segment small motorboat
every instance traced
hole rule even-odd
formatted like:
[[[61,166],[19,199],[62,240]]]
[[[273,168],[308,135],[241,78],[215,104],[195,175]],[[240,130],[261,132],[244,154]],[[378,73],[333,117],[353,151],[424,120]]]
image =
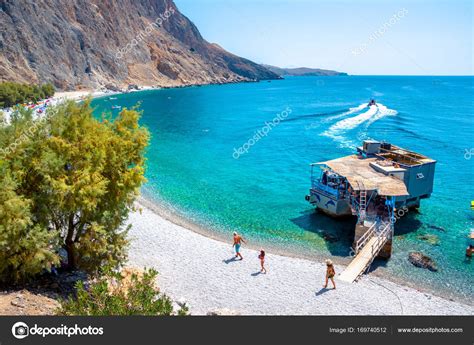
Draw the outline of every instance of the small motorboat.
[[[368,106],[375,106],[376,105],[376,101],[373,99],[371,99],[368,104]]]
[[[118,98],[116,97],[109,97],[109,100],[115,100]]]
[[[121,109],[121,106],[117,105],[114,105],[110,108],[115,109]]]

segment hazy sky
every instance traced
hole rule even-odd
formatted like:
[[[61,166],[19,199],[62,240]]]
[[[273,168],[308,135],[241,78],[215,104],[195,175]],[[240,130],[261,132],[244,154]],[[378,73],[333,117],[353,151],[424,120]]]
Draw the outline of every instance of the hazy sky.
[[[179,9],[196,24],[204,38],[211,42],[219,44],[229,51],[257,62],[286,67],[298,67],[303,66],[339,70],[350,74],[443,75],[474,75],[473,60],[473,0],[428,1],[416,0],[393,1],[389,0],[354,1],[314,0],[174,0]]]

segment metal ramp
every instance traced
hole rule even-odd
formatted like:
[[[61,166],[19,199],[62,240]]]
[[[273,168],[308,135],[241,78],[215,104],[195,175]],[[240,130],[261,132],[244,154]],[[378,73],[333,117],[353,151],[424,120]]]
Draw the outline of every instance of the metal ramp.
[[[357,242],[355,248],[355,257],[345,270],[343,271],[339,277],[340,280],[351,283],[358,279],[368,268],[385,244],[388,241],[392,238],[393,232],[393,225],[389,222],[384,222],[380,221],[373,224],[361,238]]]

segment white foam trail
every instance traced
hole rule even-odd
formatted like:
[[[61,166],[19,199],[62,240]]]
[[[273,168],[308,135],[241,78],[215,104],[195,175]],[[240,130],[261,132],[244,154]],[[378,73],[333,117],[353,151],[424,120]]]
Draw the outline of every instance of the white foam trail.
[[[323,120],[325,123],[335,119],[341,118],[346,116],[357,112],[360,111],[368,106],[368,103],[364,103],[356,107],[350,108],[349,107],[349,111],[336,115],[329,117]]]
[[[367,122],[366,129],[374,122],[386,116],[393,116],[397,114],[397,111],[388,108],[382,104],[378,103],[375,105],[371,105],[367,111],[357,115],[337,122],[324,132],[321,135],[329,137],[340,143],[340,147],[355,148],[359,143],[355,143],[343,135],[348,131],[352,130],[364,123]],[[368,105],[367,103],[356,108],[351,108],[353,114],[359,111]]]
[[[373,105],[365,112],[360,114],[353,117],[347,118],[338,122],[333,125],[327,130],[320,135],[329,137],[338,142],[339,142],[341,147],[349,148],[353,148],[356,146],[353,141],[345,137],[344,134],[347,131],[353,129],[357,127],[361,124],[367,121],[377,113],[378,109],[377,105]]]
[[[364,122],[368,120],[377,113],[378,109],[377,105],[373,105],[369,107],[369,110],[363,113],[356,116],[345,119],[338,122],[329,128],[329,131],[336,131],[338,132],[353,129],[357,127]]]
[[[390,109],[385,106],[384,105],[379,103],[378,106],[378,111],[369,121],[367,125],[367,127],[369,126],[376,121],[384,117],[389,116],[394,116],[398,114],[398,113],[396,110]]]

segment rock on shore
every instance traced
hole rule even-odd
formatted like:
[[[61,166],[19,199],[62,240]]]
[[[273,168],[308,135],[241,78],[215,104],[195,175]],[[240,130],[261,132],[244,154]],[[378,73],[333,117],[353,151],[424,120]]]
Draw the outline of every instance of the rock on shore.
[[[420,252],[411,252],[409,255],[408,259],[414,266],[427,269],[434,272],[438,271],[438,269],[434,261],[429,257]]]

